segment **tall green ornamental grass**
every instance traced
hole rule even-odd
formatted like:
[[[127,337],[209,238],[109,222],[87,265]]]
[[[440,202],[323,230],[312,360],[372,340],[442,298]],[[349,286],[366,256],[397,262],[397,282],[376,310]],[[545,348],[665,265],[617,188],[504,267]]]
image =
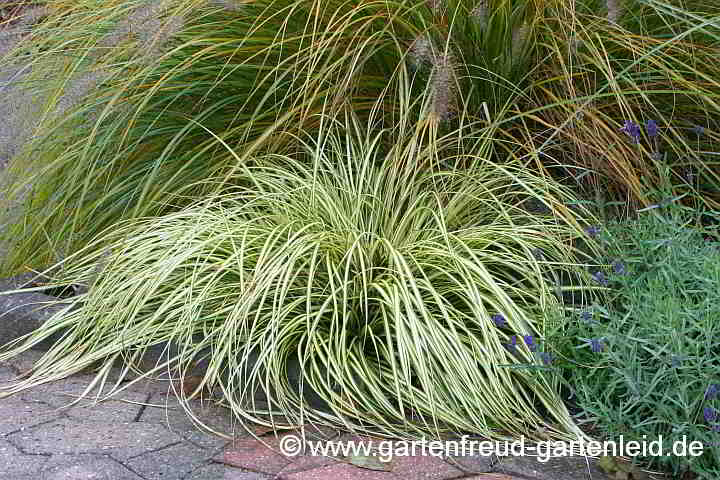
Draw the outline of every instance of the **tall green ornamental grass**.
[[[319,128],[314,113],[339,109],[346,102],[365,120],[376,106],[383,114],[374,116],[378,128],[398,122],[400,95],[420,95],[429,88],[432,94],[432,112],[446,133],[469,121],[494,137],[486,152],[496,161],[536,159],[532,168],[608,191],[611,196],[648,205],[644,187],[658,182],[658,168],[668,161],[677,169],[694,168],[698,178],[697,189],[708,206],[718,206],[717,141],[718,55],[717,8],[696,1],[686,7],[656,0],[632,0],[624,11],[610,19],[602,2],[535,1],[375,1],[358,3],[322,0],[258,0],[222,10],[220,3],[191,0],[151,3],[150,10],[138,15],[144,3],[134,0],[72,2],[49,0],[50,14],[15,54],[29,53],[35,64],[31,75],[32,95],[48,111],[33,142],[13,160],[14,184],[0,207],[10,207],[19,220],[1,235],[12,246],[0,269],[5,275],[22,270],[29,258],[38,269],[80,250],[102,230],[122,220],[176,211],[211,192],[209,178],[226,177],[260,153],[294,154],[297,133]],[[96,86],[62,115],[55,115],[61,87],[88,72],[96,76]],[[627,142],[621,126],[632,118],[637,124],[653,118],[659,125],[658,150]],[[413,76],[411,92],[383,96],[386,87],[408,70]],[[210,131],[240,153],[236,160]],[[129,13],[143,21],[123,21]],[[701,139],[694,135],[703,126]]]
[[[692,472],[704,479],[717,479],[720,475],[720,350],[720,249],[716,238],[706,237],[695,226],[696,219],[665,196],[635,219],[624,223],[612,223],[598,230],[597,234],[604,245],[609,269],[592,272],[611,291],[608,304],[596,304],[581,312],[562,335],[550,335],[549,342],[571,361],[566,364],[574,394],[572,401],[579,409],[584,430],[597,438],[618,441],[622,435],[625,441],[651,442],[662,438],[663,452],[637,458],[642,466],[671,472],[673,478],[684,478],[683,472]],[[701,442],[701,456],[672,454],[671,445],[684,439],[685,443]]]
[[[52,334],[65,331],[61,339],[40,359],[29,377],[3,389],[4,396],[93,366],[98,371],[94,386],[105,389],[100,398],[124,386],[109,375],[112,362],[122,358],[133,369],[146,348],[172,341],[180,350],[148,374],[169,370],[174,377],[181,376],[204,355],[209,364],[200,386],[220,395],[238,420],[266,421],[265,413],[284,414],[291,425],[311,422],[382,435],[416,435],[447,432],[471,432],[492,438],[539,437],[537,425],[545,425],[550,438],[576,438],[580,433],[559,397],[555,373],[543,363],[545,331],[565,312],[555,292],[560,274],[572,279],[571,287],[592,296],[572,244],[583,232],[568,205],[574,199],[565,189],[514,161],[501,165],[485,160],[468,134],[425,145],[423,128],[405,124],[377,133],[368,132],[360,118],[350,112],[344,117],[319,116],[320,135],[297,137],[300,148],[294,155],[266,154],[254,156],[250,165],[236,170],[231,188],[172,214],[129,221],[108,230],[70,259],[55,282],[89,285],[89,291],[35,332],[5,351],[0,360],[10,358]],[[431,163],[438,149],[451,148],[468,166],[466,172],[416,167]],[[287,371],[294,357],[301,363],[301,393],[290,386]],[[269,392],[270,412],[253,401],[255,388]],[[312,391],[325,402],[324,408],[311,404],[305,393]],[[524,208],[530,201],[544,206],[544,214]]]
[[[21,153],[13,166],[17,181],[6,201],[34,219],[33,226],[21,220],[7,237],[21,240],[5,263],[5,271],[17,271],[31,256],[37,264],[46,264],[74,252],[97,233],[120,219],[157,214],[179,205],[167,205],[167,195],[196,199],[209,192],[198,186],[212,176],[230,174],[237,161],[208,129],[241,153],[241,164],[258,152],[287,152],[293,133],[312,129],[312,114],[352,98],[359,112],[371,108],[398,63],[385,61],[383,54],[373,54],[380,44],[394,43],[388,21],[407,12],[408,7],[389,9],[379,2],[351,6],[348,2],[310,1],[257,1],[230,12],[202,1],[159,2],[141,15],[142,1],[85,2],[66,9],[44,21],[16,54],[30,53],[37,64],[28,80],[33,95],[44,101],[43,108],[49,113],[40,125],[36,141]],[[55,115],[60,88],[86,70],[97,74],[96,87],[62,115]],[[354,79],[364,67],[372,71],[360,87]],[[138,24],[123,20],[131,14],[144,20]]]
[[[541,77],[547,79],[541,88],[549,111],[535,115],[544,126],[564,125],[542,143],[544,152],[564,164],[567,175],[590,191],[599,190],[607,192],[612,200],[629,201],[639,208],[649,206],[648,190],[662,187],[664,167],[670,165],[678,181],[688,169],[694,171],[696,195],[707,207],[718,209],[720,196],[718,116],[720,88],[717,58],[720,46],[720,5],[716,2],[688,2],[645,0],[631,1],[589,0],[562,3],[559,14],[549,18],[544,38],[551,52]],[[654,136],[642,134],[629,140],[623,128],[627,120],[643,126],[652,120],[658,127]]]

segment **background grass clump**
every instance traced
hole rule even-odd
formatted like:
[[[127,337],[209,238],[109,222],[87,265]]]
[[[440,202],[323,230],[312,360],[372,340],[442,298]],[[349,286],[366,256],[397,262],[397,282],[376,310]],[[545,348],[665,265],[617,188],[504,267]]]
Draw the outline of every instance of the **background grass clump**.
[[[619,12],[609,13],[601,2],[534,1],[354,2],[259,0],[224,10],[218,3],[193,0],[153,3],[120,0],[112,2],[47,2],[53,14],[39,24],[15,54],[30,53],[36,65],[29,79],[32,93],[49,113],[55,109],[63,87],[84,72],[95,72],[98,84],[73,108],[43,118],[34,140],[11,166],[16,181],[3,202],[15,206],[22,219],[1,235],[13,245],[0,268],[6,275],[21,270],[30,257],[38,266],[52,263],[84,247],[98,232],[121,220],[170,212],[210,193],[208,178],[227,177],[257,152],[287,154],[297,149],[292,136],[318,128],[314,114],[348,105],[365,120],[374,115],[373,129],[421,118],[419,110],[401,110],[402,96],[431,92],[431,113],[443,135],[472,121],[476,134],[488,137],[485,155],[501,164],[506,158],[533,160],[531,166],[583,191],[603,190],[615,200],[648,206],[646,187],[658,184],[662,168],[669,163],[678,177],[692,169],[699,198],[709,207],[718,208],[717,103],[719,84],[717,7],[696,1],[686,5],[650,0],[631,1]],[[620,130],[628,119],[643,125],[651,119],[659,125],[657,137],[632,141]],[[401,74],[413,77],[408,91],[386,90]],[[431,164],[451,165],[452,151],[439,151]],[[216,136],[237,151],[239,159],[229,154]],[[125,21],[127,15],[139,17],[136,23]]]
[[[655,206],[624,222],[611,222],[597,233],[605,246],[606,264],[610,266],[593,274],[610,290],[608,303],[592,305],[578,314],[571,327],[560,336],[551,336],[570,361],[568,369],[574,404],[580,409],[585,429],[594,436],[617,441],[621,434],[626,441],[653,441],[662,436],[664,449],[661,456],[638,457],[642,465],[672,473],[675,478],[688,470],[706,479],[717,478],[720,473],[720,350],[720,244],[697,227],[697,214],[671,202],[660,207]],[[703,443],[702,455],[698,457],[673,455],[670,449],[673,443],[684,439]]]

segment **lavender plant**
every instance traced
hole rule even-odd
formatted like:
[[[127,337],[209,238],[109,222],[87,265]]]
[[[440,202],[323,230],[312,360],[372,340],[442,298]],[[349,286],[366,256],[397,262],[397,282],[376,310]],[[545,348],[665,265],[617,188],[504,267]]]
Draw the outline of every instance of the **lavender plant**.
[[[671,472],[674,478],[687,471],[702,479],[717,479],[720,475],[720,402],[718,398],[720,391],[720,251],[716,242],[707,242],[694,220],[681,205],[672,202],[661,208],[647,210],[634,220],[612,222],[597,232],[606,247],[607,257],[615,259],[607,269],[598,271],[610,293],[606,302],[578,311],[567,330],[548,340],[560,354],[580,423],[595,436],[607,440],[618,440],[621,434],[625,440],[652,441],[663,438],[663,456],[637,457],[643,467]],[[678,456],[669,450],[673,442],[682,440],[702,442],[702,453],[698,456]]]

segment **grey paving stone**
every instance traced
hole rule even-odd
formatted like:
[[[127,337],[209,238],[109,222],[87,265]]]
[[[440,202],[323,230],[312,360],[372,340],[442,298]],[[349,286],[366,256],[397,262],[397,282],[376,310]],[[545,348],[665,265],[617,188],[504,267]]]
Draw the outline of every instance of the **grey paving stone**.
[[[101,455],[54,455],[37,478],[40,480],[144,480],[143,478],[127,468],[120,463],[109,457]]]
[[[153,407],[147,407],[140,418],[140,423],[162,425],[182,438],[206,449],[213,450],[220,450],[227,444],[229,440],[205,431],[201,431],[182,408],[176,398],[162,394],[155,394],[151,399],[150,403],[159,406]],[[229,410],[211,403],[192,400],[190,404],[193,412],[201,421],[215,430],[228,435],[245,436],[245,432],[234,424]]]
[[[467,455],[449,456],[445,458],[446,462],[468,474],[483,473],[492,471],[492,467],[498,461],[494,455],[488,456],[477,454],[475,455]]]
[[[167,429],[160,429],[155,425],[136,422],[124,423],[82,422],[75,419],[65,418],[10,434],[7,439],[26,453],[39,454],[76,454],[87,453],[108,454],[121,461],[149,450],[158,449],[183,440]]]
[[[60,395],[52,396],[48,396],[48,403],[56,407],[63,407],[60,411],[69,417],[85,421],[98,421],[118,423],[123,423],[134,422],[143,408],[141,404],[147,400],[148,395],[140,392],[125,391],[118,394],[111,399],[96,403],[92,398],[83,399],[72,407],[64,407],[71,399]]]
[[[4,440],[0,440],[0,478],[14,478],[19,475],[41,470],[48,460],[50,456],[30,455],[25,455],[11,444]]]
[[[149,393],[157,391],[158,387],[154,387],[155,382],[148,382],[134,385],[101,402],[96,402],[98,393],[97,389],[91,390],[87,396],[71,407],[66,408],[81,395],[94,378],[94,374],[78,373],[63,379],[35,386],[18,394],[23,400],[41,400],[57,408],[61,408],[72,416],[79,416],[86,420],[98,415],[105,418],[105,413],[115,414],[119,421],[133,421],[142,407],[128,402],[142,403],[146,402]],[[10,360],[5,368],[11,367],[9,377],[14,372],[22,372],[30,370],[44,352],[30,350]],[[105,396],[115,384],[108,381],[105,386],[101,398]],[[0,383],[6,378],[0,370]]]
[[[273,477],[266,476],[258,473],[250,472],[245,472],[234,469],[229,467],[225,469],[223,480],[269,480]]]
[[[225,467],[219,464],[209,463],[210,464],[200,465],[186,475],[182,480],[206,480],[225,479]]]
[[[24,372],[30,370],[35,364],[42,357],[45,352],[37,350],[28,350],[2,363],[17,372]]]
[[[243,471],[243,470],[218,464],[210,464],[201,467],[195,470],[181,480],[214,480],[218,479],[227,480],[269,480],[273,478],[259,473]]]
[[[10,381],[13,380],[16,375],[15,371],[8,366],[0,363],[0,385],[1,385]]]
[[[75,374],[63,379],[38,385],[21,392],[17,395],[26,400],[40,400],[58,409],[62,409],[67,412],[71,403],[77,400],[91,382],[93,377],[90,375]],[[81,399],[77,404],[86,405],[95,401],[97,397],[97,390],[91,390],[86,397]],[[125,392],[118,394],[117,398],[120,399],[126,396]],[[139,400],[142,396],[132,395]],[[99,407],[103,403],[98,403]],[[78,405],[76,405],[70,408],[74,408]]]
[[[155,451],[147,452],[135,457],[125,460],[124,464],[148,480],[179,479],[187,475],[202,465],[206,464],[213,457],[206,450],[191,444],[184,442]]]
[[[68,303],[40,292],[24,292],[8,293],[22,287],[25,279],[29,277],[21,274],[20,276],[8,279],[0,279],[0,292],[4,292],[0,296],[0,345],[4,345],[28,334],[39,328],[53,315],[67,308]],[[55,343],[61,336],[61,332],[56,332],[51,336],[38,343],[35,347],[47,349]]]
[[[39,350],[28,350],[7,361],[0,364],[0,366],[10,367],[13,371],[20,372],[24,372],[30,370],[42,357],[46,352]],[[66,379],[48,384],[41,388],[52,389],[52,386],[59,386],[66,384],[67,388],[85,387],[94,377],[94,373],[88,370],[82,373],[77,373]],[[141,379],[129,386],[124,391],[145,392],[165,392],[167,389],[167,382],[157,381],[149,379]],[[107,385],[114,385],[117,381],[120,375],[121,367],[113,367],[108,374]],[[119,383],[124,386],[130,382],[128,381],[123,381]],[[130,380],[132,378],[126,378],[126,380]]]
[[[9,433],[23,429],[27,429],[45,422],[61,419],[65,417],[56,409],[44,402],[36,400],[28,401],[16,395],[0,399],[0,435],[5,435]]]

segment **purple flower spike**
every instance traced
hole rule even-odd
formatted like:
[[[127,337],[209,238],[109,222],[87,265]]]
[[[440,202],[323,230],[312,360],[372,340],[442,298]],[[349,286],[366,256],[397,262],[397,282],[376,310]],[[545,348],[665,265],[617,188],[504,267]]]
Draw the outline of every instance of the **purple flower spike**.
[[[585,231],[589,236],[594,238],[595,237],[598,235],[600,230],[599,229],[597,226],[590,226],[586,228]]]
[[[716,421],[718,416],[717,412],[714,408],[710,407],[704,407],[703,412],[705,421],[708,423],[711,423]]]
[[[540,355],[541,360],[545,366],[549,366],[553,363],[554,357],[551,353],[547,352],[541,352]]]
[[[601,339],[591,339],[589,343],[590,345],[591,351],[594,353],[598,353],[602,351],[603,351],[604,347],[601,341]]]
[[[534,343],[534,339],[532,335],[524,335],[524,340],[526,344],[531,352],[535,352],[537,349],[537,345]]]
[[[605,275],[602,271],[599,271],[594,274],[592,274],[593,279],[601,285],[603,286],[607,286],[608,285],[608,281]]]
[[[619,260],[615,260],[612,265],[614,273],[617,275],[623,275],[627,272],[626,271],[624,263]]]
[[[651,119],[647,121],[646,126],[646,131],[647,133],[650,138],[654,138],[657,136],[658,132],[658,127],[656,121]]]
[[[636,144],[640,144],[641,131],[640,126],[634,122],[630,120],[626,120],[623,128],[619,130],[622,131],[632,138],[633,142]]]
[[[708,400],[715,399],[713,398],[717,397],[720,392],[720,384],[710,384],[707,389],[705,395],[705,399]]]
[[[517,335],[512,335],[511,338],[511,342],[508,344],[504,344],[511,353],[516,353],[517,341]]]
[[[491,318],[497,327],[500,328],[504,327],[507,323],[503,315],[499,314],[494,314]]]

